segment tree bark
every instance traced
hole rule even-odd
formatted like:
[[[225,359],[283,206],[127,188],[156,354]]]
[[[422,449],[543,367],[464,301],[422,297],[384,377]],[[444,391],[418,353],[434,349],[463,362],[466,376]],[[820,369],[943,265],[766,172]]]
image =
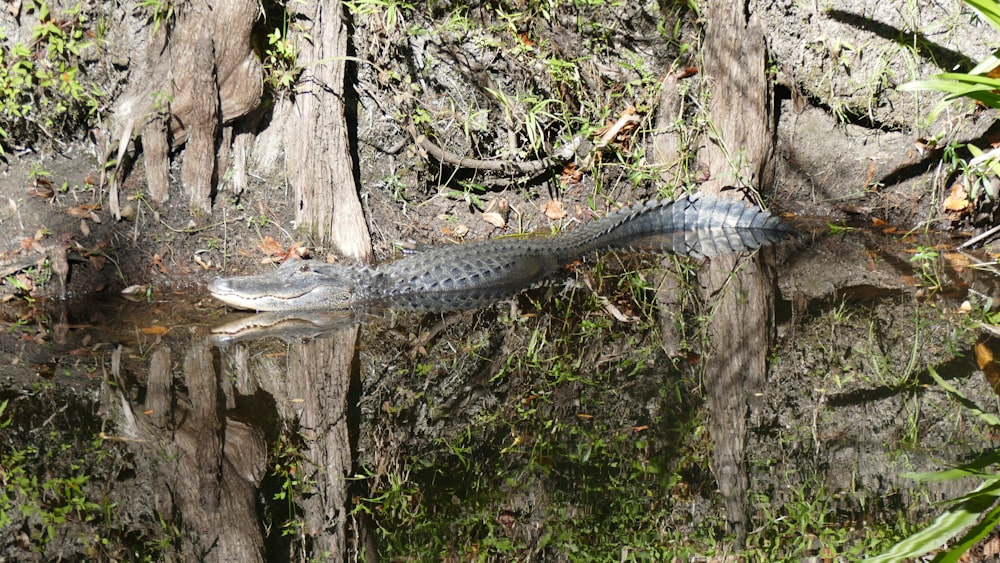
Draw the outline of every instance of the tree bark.
[[[715,258],[701,276],[705,301],[715,308],[708,325],[713,349],[705,361],[705,382],[711,419],[709,430],[716,445],[713,455],[713,466],[727,510],[729,521],[741,547],[745,540],[748,522],[748,483],[745,448],[748,419],[756,408],[755,399],[766,380],[766,357],[772,340],[775,281],[772,251],[764,249],[748,260],[738,257]],[[703,76],[711,95],[708,112],[711,129],[698,152],[699,161],[712,175],[702,188],[707,193],[718,193],[725,186],[734,185],[749,193],[769,188],[773,179],[772,157],[774,141],[771,90],[766,74],[766,50],[762,29],[758,21],[747,13],[745,3],[709,0],[703,13],[708,20],[703,49]]]
[[[298,64],[304,68],[292,104],[286,106],[285,152],[289,179],[298,202],[296,224],[325,242],[332,243],[335,249],[343,255],[364,262],[372,262],[371,240],[358,195],[345,116],[345,78],[348,32],[343,16],[343,7],[339,1],[311,0],[289,4],[290,18],[302,26],[298,33]]]
[[[210,211],[210,194],[219,175],[215,158],[220,126],[247,114],[259,105],[263,87],[261,64],[250,45],[250,35],[257,12],[258,3],[247,0],[191,0],[178,5],[176,21],[166,21],[150,36],[145,65],[139,65],[126,91],[116,101],[112,121],[112,132],[105,159],[118,152],[119,166],[133,135],[142,136],[146,151],[144,155],[152,199],[159,204],[169,198],[169,152],[189,142],[185,157],[184,183],[194,208],[199,212]],[[117,192],[113,178],[109,206],[115,218],[120,218]]]

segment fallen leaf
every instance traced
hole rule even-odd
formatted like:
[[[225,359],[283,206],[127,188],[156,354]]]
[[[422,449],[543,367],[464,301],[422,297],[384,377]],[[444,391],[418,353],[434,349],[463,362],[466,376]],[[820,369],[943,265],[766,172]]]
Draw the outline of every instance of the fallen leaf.
[[[42,186],[37,186],[26,189],[26,194],[30,197],[35,197],[43,199],[50,199],[54,198],[55,194],[54,190],[50,187]]]
[[[575,163],[569,162],[564,167],[560,179],[561,183],[565,185],[569,185],[578,183],[582,180],[583,172],[579,169]]]
[[[561,219],[567,216],[567,214],[560,200],[550,200],[545,204],[544,213],[550,220],[556,220]]]
[[[66,214],[76,218],[90,218],[92,214],[92,210],[87,209],[83,206],[77,206],[66,209]]]
[[[484,212],[481,216],[483,220],[498,228],[503,228],[506,226],[506,222],[502,215],[496,212]]]
[[[87,222],[85,219],[81,219],[80,225],[80,229],[81,233],[85,236],[89,236],[91,232]]]
[[[120,291],[123,296],[144,296],[147,292],[149,288],[147,285],[137,284],[126,287]]]
[[[994,353],[990,343],[992,339],[988,337],[983,337],[974,345],[977,364],[987,380],[991,385],[995,393],[1000,393],[1000,366],[996,363]]]
[[[265,236],[258,245],[264,254],[272,257],[284,254],[284,247],[271,236]]]
[[[462,239],[466,235],[467,235],[470,229],[467,225],[460,224],[453,229],[446,226],[441,226],[441,232],[449,237]]]
[[[993,535],[981,543],[982,555],[985,558],[990,558],[1000,554],[1000,536]]]
[[[950,195],[944,199],[943,208],[947,211],[957,212],[961,213],[970,210],[971,204],[968,198],[968,194],[962,182],[957,182],[952,186]]]
[[[697,74],[699,70],[697,66],[689,66],[682,69],[674,75],[676,79],[684,79],[693,76]]]
[[[941,254],[948,262],[952,268],[958,272],[963,272],[970,264],[970,258],[964,254],[955,252],[942,252]]]
[[[635,319],[624,313],[608,299],[604,296],[598,296],[599,301],[607,313],[620,322],[634,322]]]
[[[150,335],[155,335],[159,336],[163,335],[167,333],[169,329],[161,325],[153,325],[155,326],[141,328],[140,330],[143,334]]]

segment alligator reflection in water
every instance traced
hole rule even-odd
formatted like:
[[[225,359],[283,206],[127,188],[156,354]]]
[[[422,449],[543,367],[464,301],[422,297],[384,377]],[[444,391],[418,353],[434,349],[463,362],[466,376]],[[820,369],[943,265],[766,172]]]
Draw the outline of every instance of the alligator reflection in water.
[[[516,294],[551,278],[568,264],[593,251],[617,249],[671,253],[699,258],[742,252],[779,241],[791,232],[790,228],[768,212],[735,199],[723,199],[696,194],[673,201],[653,201],[616,212],[573,231],[543,240],[496,240],[437,248],[374,268],[291,261],[273,272],[252,276],[215,279],[208,287],[214,297],[236,308],[263,311],[360,308],[370,306],[392,308],[441,311],[479,308]]]

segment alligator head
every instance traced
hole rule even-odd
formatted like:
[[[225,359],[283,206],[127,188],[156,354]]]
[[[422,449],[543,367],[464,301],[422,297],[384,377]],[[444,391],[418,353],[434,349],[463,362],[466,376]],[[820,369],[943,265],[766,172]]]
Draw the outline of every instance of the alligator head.
[[[228,278],[216,278],[208,286],[209,292],[217,299],[235,308],[260,311],[311,310],[323,309],[330,310],[349,308],[362,300],[360,292],[366,294],[374,287],[374,271],[368,268],[347,266],[309,261],[290,260],[277,269],[263,274]]]

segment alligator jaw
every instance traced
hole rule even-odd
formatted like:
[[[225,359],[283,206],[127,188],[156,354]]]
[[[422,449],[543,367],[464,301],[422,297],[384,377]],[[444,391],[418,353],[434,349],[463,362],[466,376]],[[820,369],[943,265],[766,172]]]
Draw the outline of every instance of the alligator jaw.
[[[273,293],[262,291],[258,283],[253,292],[244,291],[247,287],[251,287],[251,280],[258,276],[246,276],[237,278],[215,278],[208,286],[208,290],[213,297],[234,308],[247,310],[266,311],[276,310],[287,307],[290,302],[300,299],[309,292],[294,294],[280,291]]]
[[[346,309],[353,305],[357,298],[354,291],[360,271],[343,266],[325,264],[314,265],[309,261],[288,261],[277,270],[257,275],[214,279],[207,287],[212,296],[226,304],[239,309],[262,311],[301,310],[331,310]]]

